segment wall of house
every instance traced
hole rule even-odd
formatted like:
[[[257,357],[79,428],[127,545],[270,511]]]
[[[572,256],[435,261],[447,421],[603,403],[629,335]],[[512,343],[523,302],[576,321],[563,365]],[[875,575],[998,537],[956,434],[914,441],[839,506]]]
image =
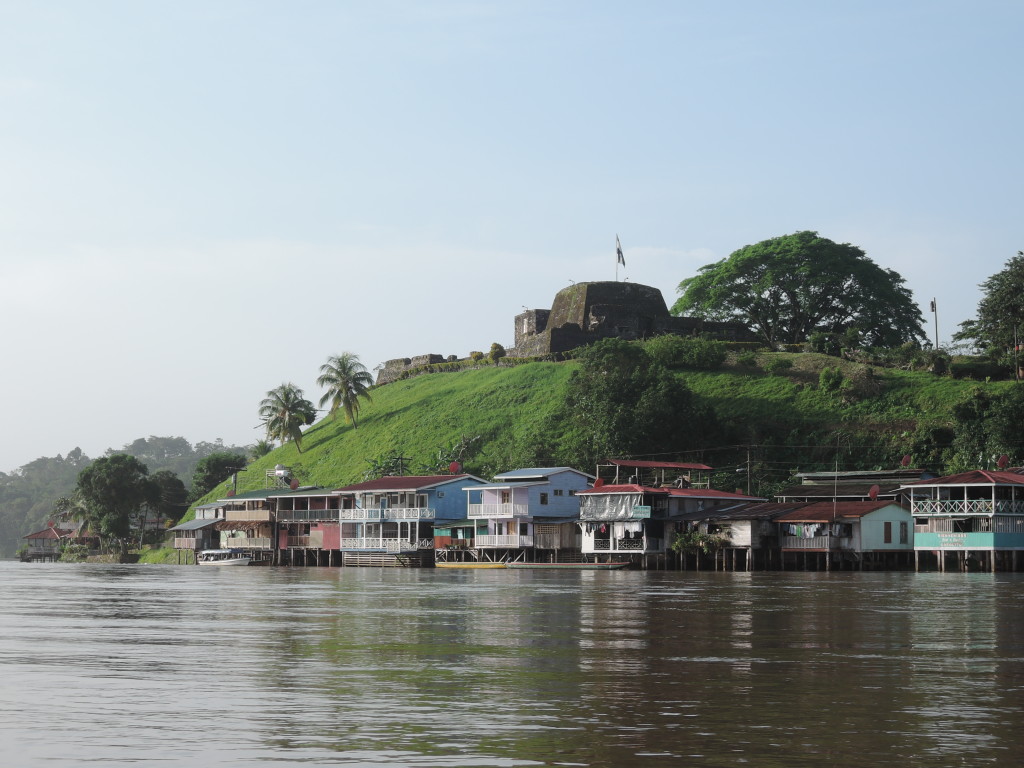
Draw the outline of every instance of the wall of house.
[[[467,487],[483,485],[482,481],[467,477],[461,477],[430,490],[428,494],[428,506],[435,510],[435,519],[445,519],[450,520],[465,519],[468,514],[468,504],[469,494],[462,489]]]
[[[860,526],[854,526],[853,546],[860,551],[905,551],[914,549],[914,522],[909,510],[894,504],[865,515],[862,519]],[[890,522],[892,530],[892,543],[885,543],[884,538],[885,522]],[[907,542],[900,544],[900,523],[905,523],[907,527]]]

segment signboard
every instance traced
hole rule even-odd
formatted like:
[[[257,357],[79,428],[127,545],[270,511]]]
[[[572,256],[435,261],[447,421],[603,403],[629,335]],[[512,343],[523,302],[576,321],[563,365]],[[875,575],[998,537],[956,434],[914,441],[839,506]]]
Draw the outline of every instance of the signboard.
[[[637,519],[649,519],[651,516],[651,505],[634,505],[632,509],[632,518]]]

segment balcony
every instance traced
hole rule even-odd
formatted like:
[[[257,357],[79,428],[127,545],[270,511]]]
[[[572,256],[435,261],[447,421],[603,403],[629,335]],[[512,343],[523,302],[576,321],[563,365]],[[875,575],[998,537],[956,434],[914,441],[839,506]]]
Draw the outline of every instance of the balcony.
[[[434,544],[433,539],[422,539],[415,541],[404,539],[372,537],[368,538],[342,538],[339,547],[343,550],[357,550],[378,551],[383,550],[390,553],[414,552],[420,549],[433,549]]]
[[[849,539],[842,539],[830,536],[819,536],[808,538],[793,536],[783,536],[781,542],[781,549],[818,550],[829,550],[845,548],[849,548]]]
[[[269,509],[261,510],[225,510],[225,520],[230,521],[238,521],[269,522],[271,519],[271,513]]]
[[[267,550],[271,549],[271,539],[268,537],[230,537],[222,541],[222,548],[260,550]]]
[[[639,553],[662,552],[664,540],[660,538],[619,538],[615,539],[607,538],[594,538],[592,550],[584,547],[584,552],[621,553]]]
[[[499,518],[528,517],[530,514],[529,509],[529,505],[523,504],[468,504],[468,518],[473,519],[479,519],[484,518],[488,519]]]
[[[362,509],[358,508],[337,510],[338,515],[336,519],[343,521],[358,521],[369,522],[385,520],[390,521],[431,520],[435,519],[435,510],[431,508],[396,508],[388,508]]]
[[[332,509],[308,510],[279,510],[277,513],[277,520],[281,522],[304,522],[327,521],[338,521],[340,509],[334,508]]]
[[[1003,515],[1024,515],[1024,501],[998,500],[994,502],[990,499],[956,500],[938,500],[916,499],[912,501],[911,513],[915,516],[923,517],[932,516],[982,516]]]
[[[474,548],[520,548],[533,546],[533,536],[511,535],[476,535],[474,542]]]

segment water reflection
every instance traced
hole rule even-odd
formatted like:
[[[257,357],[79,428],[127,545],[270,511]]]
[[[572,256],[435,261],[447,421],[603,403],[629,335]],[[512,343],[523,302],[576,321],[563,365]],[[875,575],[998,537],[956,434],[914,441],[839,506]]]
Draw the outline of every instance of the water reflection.
[[[1014,765],[1019,754],[1024,647],[1020,577],[976,574],[736,574],[336,569],[226,569],[0,564],[4,596],[0,609],[0,755],[8,766],[38,759],[56,767],[94,760],[111,766],[155,759],[171,765],[263,762],[344,765],[657,765],[868,766],[902,763],[915,766]]]

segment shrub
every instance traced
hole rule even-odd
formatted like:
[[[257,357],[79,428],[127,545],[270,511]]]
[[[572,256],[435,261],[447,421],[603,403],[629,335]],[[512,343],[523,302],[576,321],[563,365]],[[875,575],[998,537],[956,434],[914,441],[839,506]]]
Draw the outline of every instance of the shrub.
[[[644,349],[653,360],[668,368],[682,367],[703,370],[715,370],[721,366],[727,355],[725,342],[701,338],[685,338],[670,334],[666,334],[655,337],[644,342]]]
[[[470,351],[469,358],[473,361],[481,361],[484,357],[484,353],[481,351]]]
[[[496,342],[491,345],[488,357],[492,363],[497,363],[498,360],[506,356],[506,349],[500,344]]]
[[[765,371],[773,375],[781,375],[793,367],[793,364],[791,360],[784,358],[774,358],[767,362],[764,366]]]
[[[738,354],[735,361],[740,365],[748,367],[755,367],[757,364],[757,356],[753,351],[744,351]]]
[[[1011,372],[998,363],[982,358],[968,358],[951,362],[950,371],[953,377],[957,379],[972,379],[982,381],[989,379],[994,380],[1008,378]]]
[[[839,391],[844,383],[845,377],[841,370],[837,367],[824,367],[819,374],[819,386],[822,391],[833,393]]]
[[[835,335],[823,332],[816,332],[809,335],[807,346],[810,351],[831,356],[839,356],[841,349],[841,344]]]

